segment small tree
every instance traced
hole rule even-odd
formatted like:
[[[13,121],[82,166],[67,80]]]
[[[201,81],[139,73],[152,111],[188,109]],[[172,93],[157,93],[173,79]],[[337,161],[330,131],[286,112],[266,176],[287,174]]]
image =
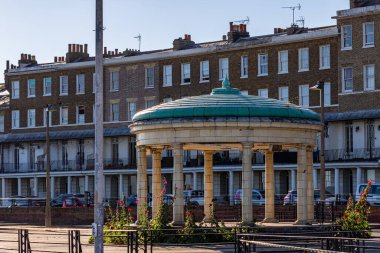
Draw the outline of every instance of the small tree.
[[[370,212],[370,208],[367,201],[368,194],[371,188],[372,182],[368,181],[366,188],[360,193],[360,197],[358,202],[354,204],[353,198],[350,196],[349,201],[348,199],[347,209],[345,210],[343,218],[340,220],[338,220],[338,224],[341,224],[343,231],[367,231],[371,229],[368,222],[368,216]],[[364,232],[363,236],[370,236],[370,232]]]

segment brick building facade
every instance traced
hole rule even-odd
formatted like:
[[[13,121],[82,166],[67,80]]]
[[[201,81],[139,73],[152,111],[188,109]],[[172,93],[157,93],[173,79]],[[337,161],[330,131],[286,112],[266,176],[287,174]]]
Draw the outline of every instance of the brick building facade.
[[[219,85],[224,77],[228,76],[233,86],[249,94],[284,100],[320,112],[320,93],[308,90],[319,80],[325,81],[324,98],[325,102],[327,127],[326,143],[327,161],[327,186],[330,193],[354,193],[356,185],[368,178],[380,178],[380,171],[376,160],[380,158],[379,117],[380,93],[377,75],[380,58],[377,52],[380,30],[380,4],[367,1],[350,0],[351,9],[336,12],[337,26],[306,28],[293,25],[288,29],[275,28],[273,34],[262,36],[250,36],[245,25],[231,23],[226,37],[222,41],[195,43],[189,35],[173,40],[173,48],[143,52],[128,49],[124,51],[104,49],[104,89],[106,192],[106,198],[117,198],[123,193],[129,195],[135,193],[135,164],[134,137],[129,132],[128,126],[136,112],[160,103],[185,97],[206,94]],[[44,195],[43,177],[45,173],[37,165],[45,160],[45,122],[44,109],[48,103],[54,105],[51,124],[53,161],[54,195],[67,192],[93,191],[93,107],[94,103],[93,80],[95,61],[87,52],[87,45],[70,44],[65,57],[58,57],[51,63],[38,64],[34,56],[22,54],[17,65],[8,65],[5,74],[5,85],[10,94],[9,108],[4,109],[4,128],[1,143],[1,191],[3,197],[14,195]],[[215,195],[232,195],[240,186],[240,153],[222,153],[215,154]],[[276,193],[284,194],[295,187],[295,156],[290,153],[276,153]],[[185,186],[194,189],[202,189],[202,153],[190,151],[185,153]],[[263,188],[263,154],[254,155],[254,184],[256,188]],[[162,158],[163,168],[170,183],[171,171],[171,153],[168,149]],[[315,185],[319,184],[318,146],[315,151]]]

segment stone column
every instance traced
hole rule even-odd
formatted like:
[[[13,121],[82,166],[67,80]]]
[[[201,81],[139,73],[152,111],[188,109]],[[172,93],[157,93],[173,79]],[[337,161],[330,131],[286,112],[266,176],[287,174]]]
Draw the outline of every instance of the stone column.
[[[38,187],[38,177],[34,177],[33,184],[33,195],[38,197],[39,196]]]
[[[334,171],[335,172],[334,179],[334,191],[335,195],[340,194],[340,170],[339,168],[335,168]]]
[[[295,190],[297,186],[296,183],[296,179],[297,181],[296,176],[296,171],[295,169],[291,169],[291,190]]]
[[[173,163],[174,167],[173,180],[173,193],[175,194],[175,198],[176,198],[173,205],[173,224],[178,225],[183,225],[184,223],[184,201],[183,192],[184,188],[183,163],[183,145],[181,144],[174,144],[173,147]]]
[[[356,176],[357,180],[356,178],[357,181],[357,185],[363,183],[362,178],[362,169],[359,167],[357,167],[357,172]]]
[[[307,191],[306,195],[307,201],[307,218],[308,222],[312,224],[314,221],[314,195],[313,174],[313,148],[309,145],[306,149],[306,162],[307,172],[306,177]]]
[[[162,189],[162,183],[161,162],[161,154],[162,150],[160,149],[152,149],[152,218],[153,220],[157,213],[159,208]]]
[[[84,188],[85,192],[88,191],[89,191],[89,176],[87,175],[85,175],[85,180],[84,185],[85,183]]]
[[[138,146],[136,152],[137,150],[137,197],[138,201],[137,208],[137,222],[145,216],[144,212],[146,207],[147,207],[147,165],[146,148],[142,146]]]
[[[22,180],[19,176],[19,178],[17,178],[18,188],[17,187],[18,191],[18,195],[21,196],[22,194]]]
[[[123,175],[121,174],[119,174],[119,178],[118,189],[118,193],[120,201],[123,201],[123,194],[124,196],[123,187]]]
[[[231,206],[234,205],[234,171],[231,171],[230,169],[229,174],[229,201]]]
[[[67,181],[68,182],[67,185],[67,193],[70,194],[72,193],[72,177],[70,176],[68,176]]]
[[[275,217],[275,210],[274,201],[275,187],[274,170],[274,166],[273,151],[269,150],[268,150],[266,151],[265,152],[265,217],[263,221],[263,223],[277,223],[278,221]]]
[[[241,200],[242,212],[242,223],[250,226],[253,222],[252,196],[252,185],[253,187],[252,181],[253,177],[252,166],[252,143],[242,143],[243,152],[242,163],[242,196]]]
[[[205,215],[204,220],[209,222],[212,217],[213,213],[213,201],[212,203],[213,197],[213,151],[204,151],[204,213]]]
[[[55,177],[51,176],[50,179],[51,198],[52,200],[55,196]]]
[[[197,190],[197,172],[193,172],[193,179],[192,190]]]
[[[306,175],[307,175],[306,148],[305,146],[301,146],[298,148],[297,157],[297,220],[294,224],[307,224],[307,200],[306,195],[307,197]]]
[[[3,176],[2,181],[2,196],[0,197],[5,198],[6,198],[6,180]]]

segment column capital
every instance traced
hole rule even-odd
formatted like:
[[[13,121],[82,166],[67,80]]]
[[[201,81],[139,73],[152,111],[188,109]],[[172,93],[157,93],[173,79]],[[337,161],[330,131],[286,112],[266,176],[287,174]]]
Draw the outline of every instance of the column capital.
[[[183,143],[173,143],[172,146],[173,151],[175,149],[183,149]]]
[[[146,152],[147,148],[145,146],[137,145],[136,144],[136,148],[138,152]]]
[[[150,149],[153,155],[154,154],[156,153],[157,154],[161,154],[161,153],[163,149],[163,147],[151,147]]]
[[[253,143],[251,142],[242,142],[241,144],[243,149],[252,149],[253,147]]]
[[[310,145],[307,145],[306,147],[306,151],[309,152],[313,152],[314,146]]]
[[[213,155],[215,151],[211,150],[205,150],[203,151],[204,155]]]

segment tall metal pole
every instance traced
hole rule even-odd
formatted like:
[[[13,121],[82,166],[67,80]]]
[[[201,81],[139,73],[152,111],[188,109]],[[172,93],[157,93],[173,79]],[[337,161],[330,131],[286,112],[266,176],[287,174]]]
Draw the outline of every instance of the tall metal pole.
[[[47,105],[45,113],[46,113],[45,120],[46,118],[46,194],[45,215],[45,227],[51,227],[51,208],[50,204],[51,200],[51,194],[50,173],[50,147],[49,130],[50,116],[49,105]]]
[[[103,242],[103,235],[104,213],[103,202],[105,187],[104,183],[103,160],[103,0],[96,0],[96,46],[95,71],[96,75],[95,90],[95,198],[94,221],[95,231],[94,235],[95,239],[94,244],[94,253],[103,253],[104,249]]]
[[[320,200],[323,201],[325,200],[325,181],[326,183],[325,176],[326,176],[325,171],[325,131],[324,110],[324,82],[320,81],[319,83],[321,88],[320,90],[321,110],[320,118],[322,127],[321,136],[320,158]]]

